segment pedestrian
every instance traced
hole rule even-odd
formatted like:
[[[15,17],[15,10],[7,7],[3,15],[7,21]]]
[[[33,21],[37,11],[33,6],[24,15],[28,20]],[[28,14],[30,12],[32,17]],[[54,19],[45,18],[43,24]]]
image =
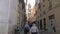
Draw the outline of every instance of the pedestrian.
[[[28,22],[30,29],[32,27],[32,23],[30,22]]]
[[[38,28],[37,27],[35,23],[34,22],[30,30],[30,34],[39,34]]]
[[[24,28],[24,32],[26,33],[23,34],[28,34],[30,29],[30,28],[28,23],[26,23]]]

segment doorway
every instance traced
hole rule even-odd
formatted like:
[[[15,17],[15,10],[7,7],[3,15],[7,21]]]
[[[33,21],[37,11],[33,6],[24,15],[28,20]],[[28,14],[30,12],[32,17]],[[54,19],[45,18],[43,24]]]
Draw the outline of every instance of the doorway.
[[[54,15],[50,15],[52,16],[49,16],[49,20],[50,28],[49,27],[50,32],[56,32],[55,27],[55,19]]]
[[[45,18],[43,19],[44,23],[43,21],[44,25],[44,30],[46,30],[46,19]]]
[[[40,20],[40,29],[42,29],[42,20]]]

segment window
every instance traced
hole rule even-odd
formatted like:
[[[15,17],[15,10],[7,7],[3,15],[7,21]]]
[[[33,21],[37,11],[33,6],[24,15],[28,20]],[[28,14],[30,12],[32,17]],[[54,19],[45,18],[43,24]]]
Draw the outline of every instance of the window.
[[[51,0],[47,0],[49,1]]]
[[[52,16],[49,16],[49,19],[54,19],[54,15],[50,15]]]
[[[44,20],[44,28],[46,31],[46,19],[44,17],[43,22]]]
[[[45,5],[42,6],[45,7]]]
[[[37,21],[38,23],[37,24],[38,29],[39,27],[39,21]]]
[[[38,9],[42,8],[41,7],[40,2],[38,5]]]
[[[36,13],[33,15],[36,16],[37,14],[37,10]]]
[[[53,9],[52,8],[52,1],[51,0],[47,0],[49,1],[49,10]]]
[[[23,10],[25,7],[25,3],[23,1],[22,8]]]
[[[44,2],[45,0],[42,1]]]
[[[40,13],[40,18],[42,16]]]
[[[44,9],[43,14],[46,14],[46,11]]]
[[[40,29],[42,29],[42,20],[40,20]]]

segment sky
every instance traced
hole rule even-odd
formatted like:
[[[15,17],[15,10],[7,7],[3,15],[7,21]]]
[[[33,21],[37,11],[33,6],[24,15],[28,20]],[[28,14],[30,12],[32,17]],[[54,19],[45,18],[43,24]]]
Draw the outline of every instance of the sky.
[[[29,4],[31,4],[31,7],[32,9],[35,4],[35,0],[27,0],[27,4],[31,3]],[[23,1],[26,2],[26,0]]]
[[[27,0],[27,4],[31,3],[29,4],[31,4],[31,7],[32,9],[35,4],[35,0]],[[26,14],[28,14],[28,4],[26,7]],[[26,2],[26,0],[23,1]]]
[[[31,5],[31,7],[32,9],[35,4],[35,0],[28,0],[28,5],[30,2]]]

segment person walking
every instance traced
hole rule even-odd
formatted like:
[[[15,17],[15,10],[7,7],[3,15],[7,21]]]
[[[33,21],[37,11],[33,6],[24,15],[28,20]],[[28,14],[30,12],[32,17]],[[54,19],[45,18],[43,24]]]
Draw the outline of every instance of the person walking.
[[[30,29],[32,27],[32,23],[30,22],[28,22]]]
[[[30,24],[26,23],[24,29],[24,34],[28,34],[30,29],[29,25]]]
[[[39,34],[38,28],[37,27],[35,23],[34,22],[30,30],[30,34]]]

